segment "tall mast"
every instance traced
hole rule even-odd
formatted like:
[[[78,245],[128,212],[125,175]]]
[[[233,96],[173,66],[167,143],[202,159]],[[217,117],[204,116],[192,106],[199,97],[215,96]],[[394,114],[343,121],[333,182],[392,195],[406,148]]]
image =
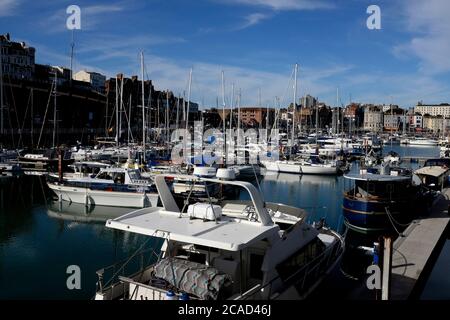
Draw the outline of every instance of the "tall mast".
[[[179,127],[179,115],[180,99],[180,94],[178,94],[176,110],[176,127],[177,131]]]
[[[118,108],[119,104],[118,99],[118,76],[116,75],[115,83],[116,103],[116,107],[115,105],[116,111],[116,145],[118,148],[119,144],[119,112]]]
[[[237,124],[237,128],[240,129],[241,123],[240,114],[240,110],[241,94],[241,89],[239,89],[237,106],[238,108],[238,113]]]
[[[2,41],[0,41],[0,134],[3,135],[4,131],[4,118],[3,99],[3,71],[2,52]]]
[[[31,146],[33,150],[34,144],[34,88],[31,88]]]
[[[52,144],[54,149],[56,146],[56,124],[57,116],[56,118],[57,108],[57,104],[56,106],[57,100],[56,96],[57,94],[57,70],[55,67],[55,72],[54,83],[55,81],[54,90],[54,104],[53,123],[53,142]]]
[[[336,91],[336,119],[335,134],[337,135],[339,132],[339,88],[337,88]]]
[[[232,93],[231,98],[230,115],[230,131],[232,128],[232,119],[233,115],[234,101],[234,83],[232,83]]]
[[[127,116],[128,124],[128,131],[127,138],[128,144],[130,143],[130,139],[131,125],[131,104],[132,96],[130,92],[128,107],[128,118]]]
[[[316,103],[315,121],[315,132],[316,136],[315,139],[315,143],[317,146],[318,134],[318,118],[319,114],[318,113],[318,109],[319,109],[317,104]]]
[[[122,114],[124,109],[123,102],[123,96],[124,88],[123,90],[124,82],[124,78],[122,73],[121,77],[121,81],[120,96],[120,104],[119,109],[120,107],[119,114],[119,138],[121,137],[122,129]]]
[[[226,149],[227,151],[226,144],[226,125],[225,106],[226,106],[225,99],[225,88],[224,75],[224,71],[221,72],[222,91],[222,95],[223,119],[223,135],[224,151],[225,149],[224,156],[224,164],[226,164]]]
[[[169,144],[169,138],[170,140],[169,133],[170,122],[169,115],[169,91],[167,88],[166,95],[166,114],[165,118],[166,122],[166,133],[167,147]]]
[[[188,91],[187,101],[186,112],[186,118],[185,129],[186,137],[183,139],[184,143],[184,152],[186,152],[186,157],[187,155],[187,146],[186,144],[187,136],[189,133],[189,121],[190,101],[191,90],[192,80],[192,68],[190,68],[189,76]],[[191,146],[189,146],[190,151],[191,150]],[[187,156],[186,159],[188,162]]]
[[[298,64],[295,64],[294,75],[294,86],[293,105],[293,115],[292,128],[291,149],[294,145],[295,133],[295,120],[296,112],[297,86],[297,80]]]
[[[146,159],[146,141],[145,112],[145,95],[144,91],[145,87],[144,80],[144,54],[141,50],[141,78],[142,76],[141,83],[141,88],[142,114],[142,134],[143,154],[143,160],[145,163]]]

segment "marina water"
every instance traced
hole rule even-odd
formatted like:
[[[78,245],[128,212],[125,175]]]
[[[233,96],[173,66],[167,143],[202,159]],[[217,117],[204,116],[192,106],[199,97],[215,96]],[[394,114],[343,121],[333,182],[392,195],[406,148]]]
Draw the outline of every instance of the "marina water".
[[[98,207],[88,208],[80,204],[54,201],[43,177],[26,175],[20,176],[2,176],[0,182],[0,299],[91,299],[95,292],[96,270],[132,255],[144,242],[147,237],[115,231],[104,226],[106,220],[117,217],[132,210],[127,208]],[[337,177],[298,175],[278,173],[267,173],[259,183],[266,201],[279,202],[303,208],[309,213],[309,219],[316,222],[325,217],[327,225],[343,233],[342,200],[345,179],[341,176]],[[447,240],[426,285],[422,295],[422,299],[450,299],[450,280],[447,275],[448,267],[450,263],[450,240]],[[439,147],[417,147],[391,146],[403,157],[439,157]],[[69,265],[78,265],[81,271],[81,290],[68,290],[66,282],[69,275],[66,271]],[[332,275],[330,282],[336,281],[337,285],[325,285],[340,291],[340,280],[335,280]],[[358,165],[355,161],[350,169],[357,173]],[[417,169],[418,163],[408,163],[404,164]],[[389,152],[392,147],[386,145],[383,152]]]

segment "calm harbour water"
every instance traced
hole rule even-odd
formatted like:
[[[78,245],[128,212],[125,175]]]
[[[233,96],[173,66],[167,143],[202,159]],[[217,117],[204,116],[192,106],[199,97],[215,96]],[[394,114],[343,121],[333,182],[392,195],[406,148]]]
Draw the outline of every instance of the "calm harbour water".
[[[145,237],[112,230],[104,227],[106,219],[116,217],[131,210],[124,208],[97,207],[87,213],[84,205],[63,203],[62,205],[49,201],[51,194],[42,178],[34,176],[23,176],[19,177],[1,177],[0,182],[0,299],[90,299],[95,294],[96,270],[113,263],[130,255],[144,243]],[[341,205],[344,188],[344,177],[327,177],[280,174],[269,174],[262,179],[261,186],[265,200],[301,207],[307,210],[312,221],[325,217],[328,225],[341,231],[342,225]],[[450,299],[450,278],[446,275],[450,264],[450,241],[447,241],[424,290],[422,299]],[[82,278],[81,290],[68,290],[66,286],[66,268],[70,265],[77,265],[81,268]],[[392,148],[403,156],[439,156],[439,149],[423,147],[416,148],[395,146]],[[352,170],[358,169],[354,164]],[[390,151],[389,146],[384,151]]]

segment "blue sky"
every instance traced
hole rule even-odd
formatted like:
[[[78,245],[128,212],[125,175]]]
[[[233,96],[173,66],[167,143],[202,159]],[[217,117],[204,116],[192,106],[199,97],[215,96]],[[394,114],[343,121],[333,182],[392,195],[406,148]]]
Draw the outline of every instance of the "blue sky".
[[[402,0],[380,1],[352,0],[200,0],[57,1],[0,0],[0,33],[10,32],[13,40],[24,41],[37,49],[37,63],[68,66],[71,34],[66,28],[66,8],[73,3],[81,7],[81,30],[75,32],[75,70],[85,69],[102,72],[110,77],[121,71],[127,75],[140,74],[139,51],[144,50],[146,61],[146,76],[153,80],[157,89],[171,89],[177,94],[187,90],[189,68],[193,68],[192,99],[207,106],[214,106],[218,95],[221,102],[221,69],[225,74],[227,104],[231,99],[231,84],[242,91],[242,105],[254,105],[258,103],[259,88],[263,105],[274,105],[275,97],[279,97],[284,105],[292,101],[292,81],[289,81],[295,62],[300,65],[298,96],[308,93],[332,105],[336,105],[336,88],[340,89],[342,103],[347,103],[351,97],[354,102],[397,103],[404,107],[410,107],[420,100],[429,103],[450,102],[450,0]],[[381,8],[382,30],[370,30],[366,28],[367,6],[377,4]]]

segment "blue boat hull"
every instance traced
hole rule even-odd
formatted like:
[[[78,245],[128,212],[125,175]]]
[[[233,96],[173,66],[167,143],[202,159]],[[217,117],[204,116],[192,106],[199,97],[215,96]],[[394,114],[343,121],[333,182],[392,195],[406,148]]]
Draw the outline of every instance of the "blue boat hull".
[[[383,231],[392,229],[392,224],[386,211],[387,207],[394,220],[402,224],[411,221],[413,214],[412,216],[411,204],[406,200],[387,202],[389,201],[369,201],[362,199],[356,199],[352,197],[344,196],[343,207],[343,214],[347,225],[355,229],[365,231]]]

